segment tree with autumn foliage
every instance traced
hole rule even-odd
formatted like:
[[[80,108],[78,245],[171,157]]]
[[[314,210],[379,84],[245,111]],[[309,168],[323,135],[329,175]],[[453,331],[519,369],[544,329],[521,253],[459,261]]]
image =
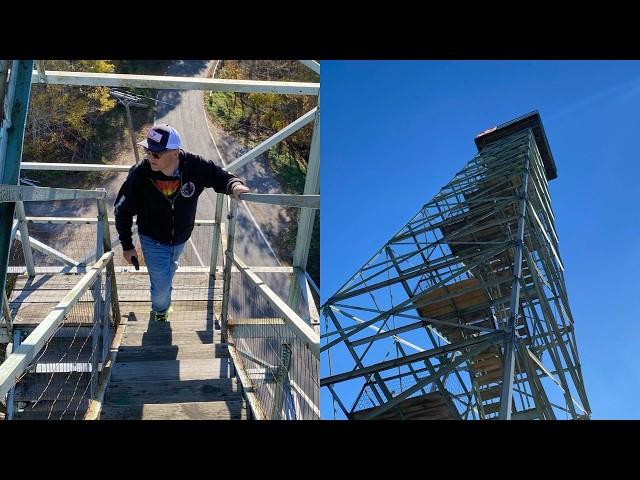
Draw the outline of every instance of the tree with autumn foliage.
[[[23,156],[25,161],[55,162],[60,161],[72,162],[78,157],[82,157],[84,148],[94,135],[96,124],[102,115],[117,106],[115,99],[111,98],[107,87],[36,84],[32,88],[26,128]],[[49,60],[44,62],[46,70],[110,73],[114,71],[114,65],[106,60]]]
[[[317,106],[317,97],[309,95],[289,95],[269,93],[251,93],[217,92],[209,95],[207,99],[208,109],[225,128],[231,131],[248,130],[271,135],[285,127],[310,110]],[[216,76],[217,78],[232,79],[245,79],[273,81],[319,82],[319,76],[298,61],[268,60],[223,60]],[[305,166],[312,133],[312,126],[307,126],[286,139],[284,148],[290,150]]]

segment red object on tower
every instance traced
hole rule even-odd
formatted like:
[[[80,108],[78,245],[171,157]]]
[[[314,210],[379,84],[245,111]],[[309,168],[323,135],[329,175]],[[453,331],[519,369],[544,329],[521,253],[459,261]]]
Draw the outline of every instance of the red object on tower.
[[[475,138],[477,138],[490,133],[496,130],[497,128],[497,126],[495,126],[489,129],[485,130],[477,135],[476,136]]]

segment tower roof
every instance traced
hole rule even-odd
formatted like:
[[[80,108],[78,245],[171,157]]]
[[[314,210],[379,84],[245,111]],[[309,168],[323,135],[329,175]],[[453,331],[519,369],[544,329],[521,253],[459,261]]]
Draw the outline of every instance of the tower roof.
[[[557,169],[546,136],[539,112],[536,110],[534,111],[485,131],[476,136],[475,143],[479,151],[486,145],[521,130],[531,128],[540,154],[545,167],[545,173],[548,180],[557,179]]]

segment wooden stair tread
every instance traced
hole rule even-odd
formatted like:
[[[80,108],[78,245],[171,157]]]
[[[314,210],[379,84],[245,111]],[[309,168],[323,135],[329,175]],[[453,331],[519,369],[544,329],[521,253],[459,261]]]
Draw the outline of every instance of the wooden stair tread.
[[[72,372],[70,373],[48,373],[28,374],[17,383],[15,387],[15,398],[17,401],[26,400],[35,400],[39,398],[43,400],[54,400],[55,398],[66,399],[70,397],[76,392],[83,392],[87,386],[90,380],[90,373],[86,372]]]
[[[221,335],[219,331],[214,333],[210,331],[174,332],[169,331],[165,332],[157,332],[129,331],[125,330],[122,343],[124,345],[135,345],[139,346],[152,345],[156,346],[169,345],[191,345],[221,343]]]
[[[498,413],[500,410],[501,402],[497,402],[489,404],[483,404],[483,408],[485,415],[489,415],[491,414]]]
[[[190,380],[189,381],[169,380],[146,382],[139,382],[135,384],[125,382],[109,383],[105,398],[105,405],[127,405],[145,403],[167,403],[196,402],[225,400],[231,398],[239,399],[241,395],[239,389],[239,385],[236,379],[226,378],[222,379]]]
[[[195,359],[156,361],[146,361],[124,362],[117,361],[112,372],[111,383],[124,382],[143,382],[159,380],[198,380],[226,378],[230,362],[226,359],[205,358],[207,359]]]
[[[229,358],[228,348],[226,344],[203,344],[201,345],[190,345],[186,346],[174,345],[150,346],[122,346],[118,349],[117,360],[118,363],[145,361],[168,360],[203,359],[224,358]]]
[[[162,404],[156,403],[145,403],[137,405],[129,405],[125,406],[109,405],[104,407],[100,415],[100,420],[222,420],[247,419],[247,411],[242,400],[229,400],[227,401],[166,403]]]

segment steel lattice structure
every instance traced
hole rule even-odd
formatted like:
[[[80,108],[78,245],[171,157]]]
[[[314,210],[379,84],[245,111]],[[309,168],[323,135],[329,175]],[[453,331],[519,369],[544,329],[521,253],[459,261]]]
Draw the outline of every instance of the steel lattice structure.
[[[321,342],[322,364],[332,369],[321,380],[322,395],[331,395],[335,410],[348,419],[523,419],[590,418],[591,412],[584,386],[574,331],[574,321],[568,301],[548,185],[548,181],[558,176],[538,111],[481,133],[475,140],[479,152],[465,167],[322,306],[324,329]]]

